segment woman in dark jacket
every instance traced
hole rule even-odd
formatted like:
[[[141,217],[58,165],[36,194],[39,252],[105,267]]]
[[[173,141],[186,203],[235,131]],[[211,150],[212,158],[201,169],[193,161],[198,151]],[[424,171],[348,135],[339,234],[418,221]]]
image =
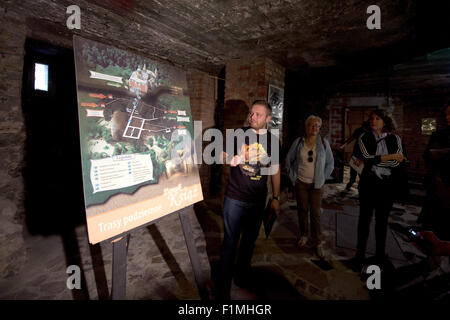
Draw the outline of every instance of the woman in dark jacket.
[[[398,194],[400,184],[398,170],[400,170],[400,163],[406,160],[404,148],[400,137],[392,132],[394,128],[392,120],[383,110],[375,110],[369,115],[370,131],[360,135],[358,139],[358,148],[356,148],[356,156],[364,162],[364,167],[361,174],[359,185],[360,214],[358,223],[357,250],[355,259],[358,267],[362,266],[365,256],[365,252],[370,229],[370,225],[373,213],[375,211],[376,262],[381,268],[385,260],[385,249],[387,233],[387,227],[389,214],[392,208],[394,200]]]

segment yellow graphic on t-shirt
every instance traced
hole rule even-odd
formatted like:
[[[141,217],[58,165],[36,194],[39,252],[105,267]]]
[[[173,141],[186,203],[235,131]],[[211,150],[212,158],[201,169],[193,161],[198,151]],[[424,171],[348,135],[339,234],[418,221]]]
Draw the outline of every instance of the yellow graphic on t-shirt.
[[[267,157],[267,153],[264,148],[262,144],[256,143],[254,143],[250,145],[251,146],[244,144],[242,147],[242,153],[244,157],[244,161],[248,163],[257,164],[255,163],[261,162],[262,157]]]
[[[241,148],[239,155],[243,161],[240,166],[244,174],[251,177],[252,180],[258,180],[261,178],[260,174],[260,170],[261,166],[264,166],[268,164],[268,155],[262,144],[256,142],[250,145],[244,144]]]

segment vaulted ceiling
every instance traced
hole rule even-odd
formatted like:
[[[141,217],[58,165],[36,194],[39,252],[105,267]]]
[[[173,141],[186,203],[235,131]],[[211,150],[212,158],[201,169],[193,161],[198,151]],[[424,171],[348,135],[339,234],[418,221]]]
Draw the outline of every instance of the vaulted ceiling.
[[[440,3],[410,0],[259,0],[75,0],[39,0],[3,1],[5,8],[27,15],[28,24],[38,33],[42,30],[51,30],[69,38],[74,33],[149,57],[154,58],[187,68],[196,68],[216,75],[230,59],[253,56],[267,56],[282,64],[289,70],[296,70],[304,67],[353,66],[359,63],[367,65],[387,62],[398,63],[406,59],[450,46],[448,10],[448,3]],[[81,8],[81,30],[68,30],[66,26],[66,8],[74,3]],[[381,30],[369,30],[365,24],[368,18],[367,7],[375,3],[381,8]]]

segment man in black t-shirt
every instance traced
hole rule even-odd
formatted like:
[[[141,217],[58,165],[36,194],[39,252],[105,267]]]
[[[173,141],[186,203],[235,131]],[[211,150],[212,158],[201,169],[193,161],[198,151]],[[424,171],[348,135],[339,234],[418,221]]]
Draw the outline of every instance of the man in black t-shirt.
[[[251,269],[250,265],[255,242],[258,236],[263,217],[267,194],[267,176],[271,176],[273,194],[272,209],[279,210],[280,179],[279,160],[279,139],[267,131],[267,124],[271,118],[271,109],[265,100],[257,100],[252,105],[248,118],[250,126],[235,131],[232,136],[227,134],[227,142],[223,158],[225,163],[230,165],[230,174],[224,202],[223,214],[224,220],[224,238],[221,250],[221,277],[217,292],[217,299],[230,300],[230,292],[237,246],[242,233],[238,254],[235,276],[235,284],[242,286],[249,278]]]

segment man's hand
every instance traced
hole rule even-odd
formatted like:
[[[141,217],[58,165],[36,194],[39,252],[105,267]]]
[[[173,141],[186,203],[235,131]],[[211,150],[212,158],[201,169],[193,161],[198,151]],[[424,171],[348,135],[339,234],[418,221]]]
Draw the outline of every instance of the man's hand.
[[[437,255],[439,252],[440,244],[441,240],[431,231],[420,231],[419,234],[420,238],[421,238],[428,242],[431,246],[431,252],[433,255]]]
[[[444,241],[440,239],[431,231],[420,231],[419,234],[420,238],[424,240],[431,245],[431,254],[438,256],[450,256],[450,241]]]
[[[271,209],[276,210],[274,211],[278,212],[280,208],[280,205],[279,200],[275,199],[272,199],[271,205]]]
[[[363,160],[359,158],[354,158],[354,161],[355,165],[359,167],[363,162]]]
[[[228,164],[233,167],[234,167],[240,164],[242,161],[241,157],[237,156],[237,155],[232,158],[231,157],[231,161],[228,161],[229,157],[228,154],[223,151],[222,154],[223,160],[223,164]]]
[[[230,166],[235,167],[241,163],[242,161],[240,156],[237,155],[233,157],[230,163]]]

